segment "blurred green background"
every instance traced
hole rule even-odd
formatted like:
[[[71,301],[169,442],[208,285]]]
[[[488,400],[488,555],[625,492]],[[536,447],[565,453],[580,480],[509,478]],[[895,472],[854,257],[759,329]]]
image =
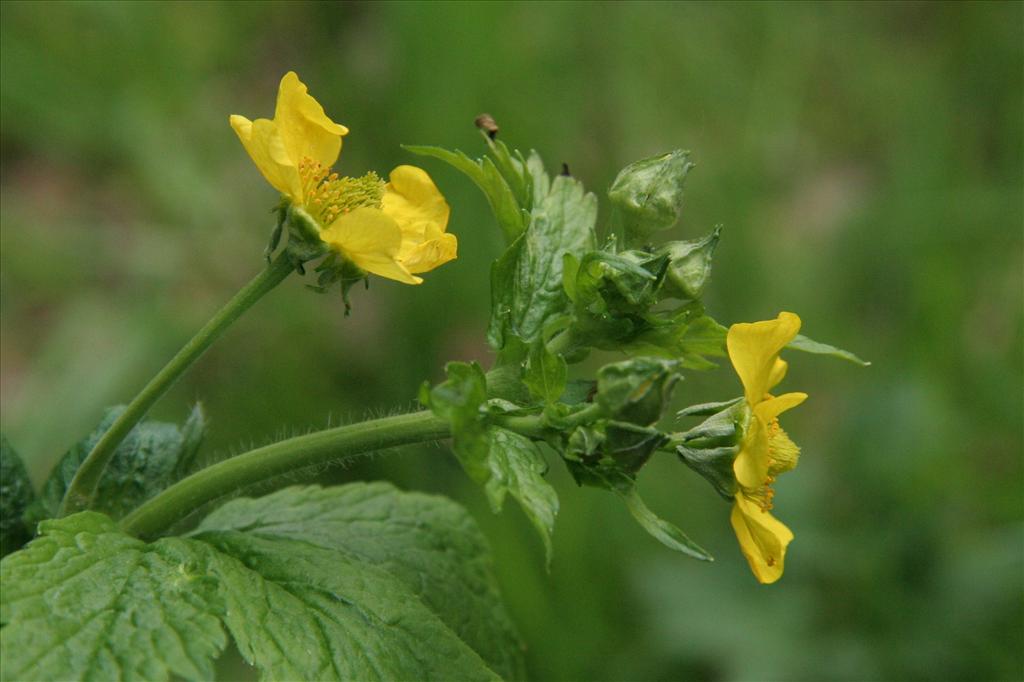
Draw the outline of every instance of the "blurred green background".
[[[324,475],[327,481],[387,478],[406,488],[446,493],[470,508],[491,540],[506,598],[527,642],[531,675],[538,680],[1018,680],[1024,678],[1024,472],[1022,466],[1023,4],[280,3],[3,3],[2,8],[2,239],[0,253],[3,428],[39,482],[66,446],[93,427],[105,405],[125,401],[260,265],[276,195],[254,169],[226,122],[229,113],[270,116],[280,75],[294,68],[333,118],[350,127],[340,167],[350,175],[412,162],[428,168],[450,200],[461,256],[414,289],[375,278],[347,320],[336,296],[315,296],[293,277],[245,317],[156,408],[154,417],[179,421],[198,397],[211,415],[207,452],[239,451],[281,435],[408,407],[423,379],[440,380],[447,359],[490,361],[482,335],[488,308],[487,271],[501,244],[485,202],[467,180],[437,163],[403,153],[400,143],[437,144],[482,152],[473,116],[493,113],[509,145],[539,149],[553,169],[563,160],[600,198],[621,165],[677,146],[691,149],[699,165],[690,177],[685,218],[668,236],[693,237],[724,225],[707,307],[723,323],[800,312],[807,335],[848,348],[875,362],[869,370],[809,355],[792,356],[787,388],[812,394],[806,406],[787,415],[786,428],[803,447],[802,465],[778,485],[777,513],[795,532],[783,580],[770,588],[756,584],[736,546],[725,505],[701,479],[670,458],[653,463],[640,479],[647,501],[709,548],[719,561],[705,565],[671,553],[643,534],[610,495],[575,486],[553,456],[551,477],[562,499],[553,570],[545,575],[539,540],[514,504],[495,517],[444,448],[411,448]],[[728,369],[687,379],[677,392],[678,405],[732,397],[739,386]],[[230,679],[246,672],[229,661],[222,671]]]

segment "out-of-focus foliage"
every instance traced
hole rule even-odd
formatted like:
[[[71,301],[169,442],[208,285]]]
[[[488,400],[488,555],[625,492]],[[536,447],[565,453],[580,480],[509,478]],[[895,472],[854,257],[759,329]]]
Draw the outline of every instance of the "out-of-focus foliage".
[[[1024,17],[1021,4],[788,4],[490,3],[42,4],[8,2],[0,15],[1,192],[0,307],[3,429],[38,484],[63,451],[101,419],[103,406],[125,401],[218,306],[259,268],[276,198],[239,148],[226,118],[235,109],[266,116],[266,94],[288,68],[298,71],[337,120],[349,127],[342,170],[351,176],[415,161],[401,142],[483,152],[472,117],[488,110],[510,143],[535,145],[601,196],[625,163],[680,147],[692,150],[682,222],[667,236],[692,241],[723,225],[705,305],[720,322],[770,318],[780,309],[799,311],[808,336],[836,343],[873,362],[871,370],[791,352],[788,386],[808,387],[812,397],[785,425],[803,449],[802,465],[783,482],[777,505],[796,534],[782,582],[765,589],[751,579],[728,525],[728,505],[697,475],[659,454],[640,478],[646,503],[699,539],[719,561],[710,565],[683,558],[638,532],[625,510],[600,491],[580,488],[553,458],[551,480],[561,495],[550,576],[526,516],[489,514],[485,497],[444,450],[413,450],[322,475],[323,482],[386,477],[408,488],[445,493],[470,506],[492,543],[505,597],[527,643],[530,676],[540,679],[716,679],[1013,678],[1021,675],[1022,606],[1022,269]],[[423,379],[439,383],[447,359],[492,361],[486,342],[489,264],[504,243],[485,201],[463,176],[438,164],[430,169],[454,210],[449,228],[460,239],[460,257],[413,290],[380,280],[354,294],[352,318],[334,296],[313,296],[295,280],[254,308],[153,411],[157,420],[177,421],[197,396],[208,412],[207,452],[227,452],[289,432],[412,402]],[[675,390],[679,406],[734,397],[734,376],[727,370],[688,379]]]

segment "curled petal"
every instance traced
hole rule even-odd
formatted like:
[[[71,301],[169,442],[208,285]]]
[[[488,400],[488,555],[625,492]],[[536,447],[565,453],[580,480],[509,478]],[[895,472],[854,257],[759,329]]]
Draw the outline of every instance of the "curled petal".
[[[276,106],[274,121],[291,162],[297,167],[303,158],[309,158],[327,168],[331,167],[339,156],[342,144],[342,137],[348,133],[348,129],[327,117],[321,105],[308,92],[307,86],[301,82],[295,72],[290,71],[281,79]]]
[[[727,346],[730,358],[743,384],[748,403],[754,405],[761,401],[772,385],[772,380],[779,381],[785,373],[785,365],[777,366],[778,354],[799,332],[801,322],[799,317],[793,313],[781,312],[777,319],[750,323],[742,323],[731,325],[727,335]]]
[[[368,207],[361,207],[344,214],[321,232],[321,240],[340,252],[362,269],[377,275],[409,284],[420,284],[422,279],[411,274],[397,259],[402,240],[401,230],[395,220],[379,209]]]
[[[775,397],[771,397],[754,406],[754,414],[766,424],[784,412],[797,406],[803,403],[808,397],[806,393],[798,392],[792,392]]]
[[[443,196],[426,172],[414,166],[404,165],[396,167],[390,174],[389,182],[385,187],[382,205],[382,210],[397,221],[402,228],[403,240],[411,247],[427,240],[431,234],[444,233],[449,219],[450,209]]]
[[[290,159],[274,122],[267,119],[259,119],[252,121],[241,115],[232,115],[228,120],[254,163],[269,183],[280,192],[301,201],[301,183],[296,165]]]
[[[757,502],[738,493],[735,500],[730,519],[741,549],[758,581],[765,584],[776,582],[783,574],[785,553],[788,545],[794,537],[790,530],[768,512],[763,510]]]
[[[436,236],[408,250],[404,249],[404,241],[400,260],[409,272],[418,273],[430,271],[447,262],[456,258],[457,254],[457,238],[453,234],[441,233]]]

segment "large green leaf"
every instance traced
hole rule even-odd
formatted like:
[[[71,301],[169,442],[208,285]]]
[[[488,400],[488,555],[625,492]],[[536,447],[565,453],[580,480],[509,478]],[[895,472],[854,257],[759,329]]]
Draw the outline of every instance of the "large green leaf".
[[[189,679],[211,679],[213,660],[226,644],[225,625],[243,656],[261,670],[263,679],[368,680],[429,679],[490,680],[523,677],[521,649],[499,599],[484,541],[468,514],[443,498],[401,493],[386,484],[356,485],[339,488],[291,488],[260,499],[235,499],[206,519],[190,538],[167,538],[148,544],[123,534],[109,517],[91,511],[42,523],[40,537],[0,562],[4,590],[0,602],[3,680],[165,680],[173,675]]]
[[[568,176],[559,176],[550,181],[533,154],[529,162],[534,183],[533,206],[528,227],[493,265],[491,276],[492,310],[487,339],[495,349],[503,348],[507,335],[516,335],[530,346],[540,338],[545,324],[551,317],[569,312],[569,300],[562,286],[563,259],[566,253],[578,258],[595,247],[594,229],[597,213],[597,201],[595,196],[584,191],[581,183]]]
[[[196,454],[205,430],[205,418],[201,405],[196,404],[182,427],[172,424],[145,420],[135,427],[118,447],[105,470],[97,491],[94,508],[118,519],[188,472]],[[55,466],[43,487],[39,499],[29,510],[28,517],[35,522],[56,516],[62,498],[81,463],[113,422],[125,410],[124,406],[117,406],[107,410],[101,422],[92,433],[69,449]]]
[[[222,651],[227,641],[217,613],[221,610],[216,582],[208,578],[207,564],[211,551],[203,544],[171,537],[148,544],[123,534],[109,517],[93,512],[84,513],[41,523],[39,537],[0,563],[0,619],[5,625],[0,634],[0,677],[4,680],[167,680],[171,674],[192,680],[213,678],[213,659]]]
[[[22,546],[31,536],[32,530],[23,517],[26,509],[35,498],[35,493],[22,460],[10,445],[6,437],[0,434],[0,558]]]
[[[401,493],[384,482],[331,488],[307,487],[289,488],[258,499],[240,499],[230,502],[208,516],[196,531],[199,538],[208,538],[207,534],[240,531],[266,538],[290,539],[343,553],[350,558],[385,571],[401,585],[400,592],[415,595],[505,679],[520,679],[524,673],[519,641],[501,603],[486,542],[476,525],[461,507],[444,498],[413,493]]]

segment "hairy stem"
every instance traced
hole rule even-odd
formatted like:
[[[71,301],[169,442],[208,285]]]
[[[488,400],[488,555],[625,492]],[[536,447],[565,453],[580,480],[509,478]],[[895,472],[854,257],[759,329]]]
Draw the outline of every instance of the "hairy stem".
[[[256,483],[306,467],[338,462],[377,450],[403,445],[441,440],[451,435],[449,424],[426,410],[408,414],[366,421],[295,437],[253,450],[210,466],[178,482],[144,503],[120,522],[125,531],[138,537],[153,538],[204,504]]]
[[[243,287],[149,382],[138,394],[104,434],[90,452],[76,473],[61,503],[60,517],[89,507],[104,470],[120,444],[153,405],[223,332],[257,301],[283,281],[295,269],[288,255],[284,251],[264,270]]]

